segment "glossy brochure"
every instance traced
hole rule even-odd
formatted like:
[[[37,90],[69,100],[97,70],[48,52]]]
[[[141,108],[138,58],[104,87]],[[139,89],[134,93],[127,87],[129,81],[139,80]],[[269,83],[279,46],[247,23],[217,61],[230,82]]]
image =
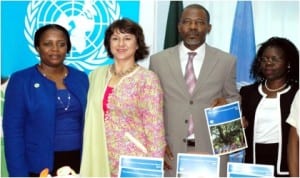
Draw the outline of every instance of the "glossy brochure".
[[[119,177],[163,177],[164,172],[163,169],[163,159],[161,158],[145,157],[129,156],[125,156],[125,155],[120,157],[119,164]]]
[[[239,102],[233,102],[228,104],[211,108],[207,108],[204,110],[206,118],[209,131],[213,154],[220,155],[232,153],[247,148],[247,144],[244,130],[242,126],[242,119]]]
[[[235,177],[274,177],[274,166],[272,165],[258,164],[242,163],[238,163],[228,162],[227,167],[227,176],[228,178]]]
[[[220,157],[217,155],[198,154],[178,153],[177,158],[177,164],[176,177],[219,177]]]

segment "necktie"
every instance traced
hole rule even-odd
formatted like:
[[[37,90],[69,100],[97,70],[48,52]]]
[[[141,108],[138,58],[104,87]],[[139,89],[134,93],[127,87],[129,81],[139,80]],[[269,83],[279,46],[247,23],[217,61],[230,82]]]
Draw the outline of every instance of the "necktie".
[[[192,95],[194,89],[196,84],[197,79],[196,78],[193,66],[193,59],[196,54],[196,52],[189,52],[188,55],[188,61],[186,66],[186,70],[185,77],[186,84],[188,88],[189,93]],[[193,134],[194,125],[192,115],[190,115],[188,122],[188,134],[189,136]]]
[[[189,52],[188,55],[188,61],[186,66],[186,70],[185,77],[186,84],[188,88],[189,93],[192,94],[195,87],[196,83],[197,80],[194,72],[193,63],[193,59],[196,54],[196,52]]]

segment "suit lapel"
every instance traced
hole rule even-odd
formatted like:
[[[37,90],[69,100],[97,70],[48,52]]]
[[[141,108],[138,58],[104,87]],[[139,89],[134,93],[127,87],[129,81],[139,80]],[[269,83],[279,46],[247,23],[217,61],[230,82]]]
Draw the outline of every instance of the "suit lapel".
[[[200,89],[203,84],[203,80],[204,81],[209,79],[209,75],[214,68],[217,62],[216,57],[213,50],[210,46],[206,45],[206,50],[204,59],[198,79],[194,90],[193,95]]]
[[[181,67],[179,51],[179,46],[177,45],[168,52],[170,52],[169,56],[171,57],[167,58],[168,65],[170,69],[170,75],[173,76],[174,80],[178,83],[178,87],[179,86],[181,91],[183,91],[184,95],[190,96],[189,95],[189,94],[184,78]]]

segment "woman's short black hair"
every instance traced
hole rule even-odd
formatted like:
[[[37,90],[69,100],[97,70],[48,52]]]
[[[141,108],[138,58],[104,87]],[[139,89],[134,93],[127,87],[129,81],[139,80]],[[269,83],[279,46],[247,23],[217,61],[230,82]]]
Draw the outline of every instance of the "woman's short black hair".
[[[63,26],[56,24],[48,24],[46,25],[41,27],[35,32],[34,39],[34,47],[36,48],[40,45],[40,41],[41,37],[44,33],[46,31],[50,29],[53,29],[58,30],[62,32],[63,32],[64,35],[66,39],[67,43],[67,53],[69,53],[71,49],[71,43],[70,36],[68,32]]]

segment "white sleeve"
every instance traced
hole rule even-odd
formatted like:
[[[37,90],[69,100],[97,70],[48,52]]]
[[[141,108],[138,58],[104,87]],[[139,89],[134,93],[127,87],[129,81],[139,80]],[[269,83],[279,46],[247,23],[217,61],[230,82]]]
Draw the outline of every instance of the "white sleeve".
[[[296,128],[297,130],[298,135],[300,135],[299,118],[300,120],[299,115],[299,98],[300,100],[299,95],[299,90],[298,90],[291,105],[291,110],[289,115],[286,121],[288,123],[292,126]]]

